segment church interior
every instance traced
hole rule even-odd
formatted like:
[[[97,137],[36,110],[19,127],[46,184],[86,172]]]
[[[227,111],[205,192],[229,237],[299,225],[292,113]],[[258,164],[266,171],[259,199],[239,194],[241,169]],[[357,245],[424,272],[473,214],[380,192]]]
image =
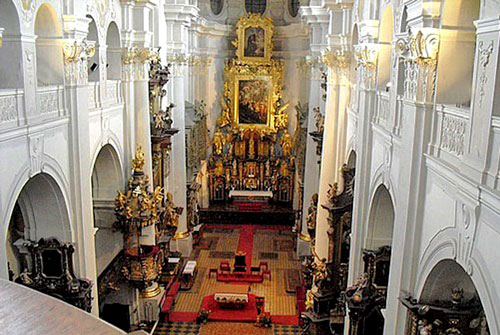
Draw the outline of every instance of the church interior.
[[[0,0],[0,279],[0,334],[58,334],[212,335],[225,334],[298,335],[500,335],[500,103],[500,0]]]

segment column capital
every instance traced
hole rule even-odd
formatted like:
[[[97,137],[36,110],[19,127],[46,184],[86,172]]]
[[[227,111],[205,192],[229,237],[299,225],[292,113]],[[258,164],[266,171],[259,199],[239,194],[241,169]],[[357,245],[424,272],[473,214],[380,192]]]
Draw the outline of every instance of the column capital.
[[[95,41],[87,41],[85,38],[80,40],[74,39],[63,39],[63,52],[64,64],[65,80],[67,85],[85,85],[88,81],[88,59],[94,55],[95,51]]]
[[[355,46],[354,52],[354,56],[356,60],[360,79],[361,87],[368,90],[373,90],[375,87],[376,75],[376,71],[378,55],[378,45],[374,43],[366,43]]]
[[[421,28],[417,30],[409,32],[408,36],[400,38],[395,42],[396,58],[405,58],[405,69],[404,96],[409,99],[421,102],[429,102],[433,101],[435,90],[435,86],[436,72],[440,39],[438,30],[431,28]]]
[[[0,28],[0,48],[2,47],[3,37],[4,28]]]
[[[122,76],[123,80],[128,81],[149,80],[148,70],[148,66],[151,60],[159,57],[158,50],[154,48],[146,47],[141,47],[136,46],[132,47],[127,47],[122,49],[122,61],[123,65],[122,70]]]

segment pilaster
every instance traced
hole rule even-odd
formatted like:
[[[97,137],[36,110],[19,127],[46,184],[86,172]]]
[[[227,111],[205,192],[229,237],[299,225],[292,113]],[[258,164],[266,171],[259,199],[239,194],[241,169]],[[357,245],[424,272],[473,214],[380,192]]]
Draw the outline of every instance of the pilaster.
[[[70,140],[72,168],[71,173],[73,212],[75,223],[73,227],[77,227],[76,238],[78,257],[77,268],[81,277],[89,278],[93,283],[92,294],[93,298],[92,305],[92,313],[97,316],[99,312],[98,304],[96,259],[95,250],[95,229],[93,223],[93,211],[91,181],[92,169],[90,141],[88,100],[88,91],[87,87],[88,77],[87,65],[88,59],[95,53],[95,45],[85,39],[87,31],[88,19],[68,17],[71,29],[66,29],[66,38],[63,42],[64,70],[66,102],[67,108],[71,112],[70,119]]]

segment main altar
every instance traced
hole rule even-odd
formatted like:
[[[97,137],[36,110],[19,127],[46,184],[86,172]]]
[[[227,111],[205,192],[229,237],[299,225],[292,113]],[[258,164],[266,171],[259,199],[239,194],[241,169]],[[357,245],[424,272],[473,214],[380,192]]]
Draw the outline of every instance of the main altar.
[[[264,18],[257,14],[250,14],[237,21],[237,39],[232,42],[236,49],[236,57],[227,61],[224,72],[224,93],[221,99],[221,111],[212,140],[212,153],[208,163],[210,205],[223,204],[234,200],[253,201],[257,200],[290,208],[293,200],[293,195],[295,171],[293,151],[294,142],[288,130],[288,115],[286,111],[289,105],[283,102],[282,93],[283,62],[272,58],[273,48],[272,38],[274,27],[271,18]]]

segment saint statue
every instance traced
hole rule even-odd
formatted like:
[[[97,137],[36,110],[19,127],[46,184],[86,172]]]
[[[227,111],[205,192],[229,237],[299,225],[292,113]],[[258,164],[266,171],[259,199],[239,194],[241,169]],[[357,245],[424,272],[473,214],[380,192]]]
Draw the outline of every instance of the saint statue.
[[[214,153],[217,155],[222,155],[223,151],[223,148],[225,144],[226,140],[225,138],[220,131],[221,130],[217,130],[214,135],[212,142],[214,149]]]

